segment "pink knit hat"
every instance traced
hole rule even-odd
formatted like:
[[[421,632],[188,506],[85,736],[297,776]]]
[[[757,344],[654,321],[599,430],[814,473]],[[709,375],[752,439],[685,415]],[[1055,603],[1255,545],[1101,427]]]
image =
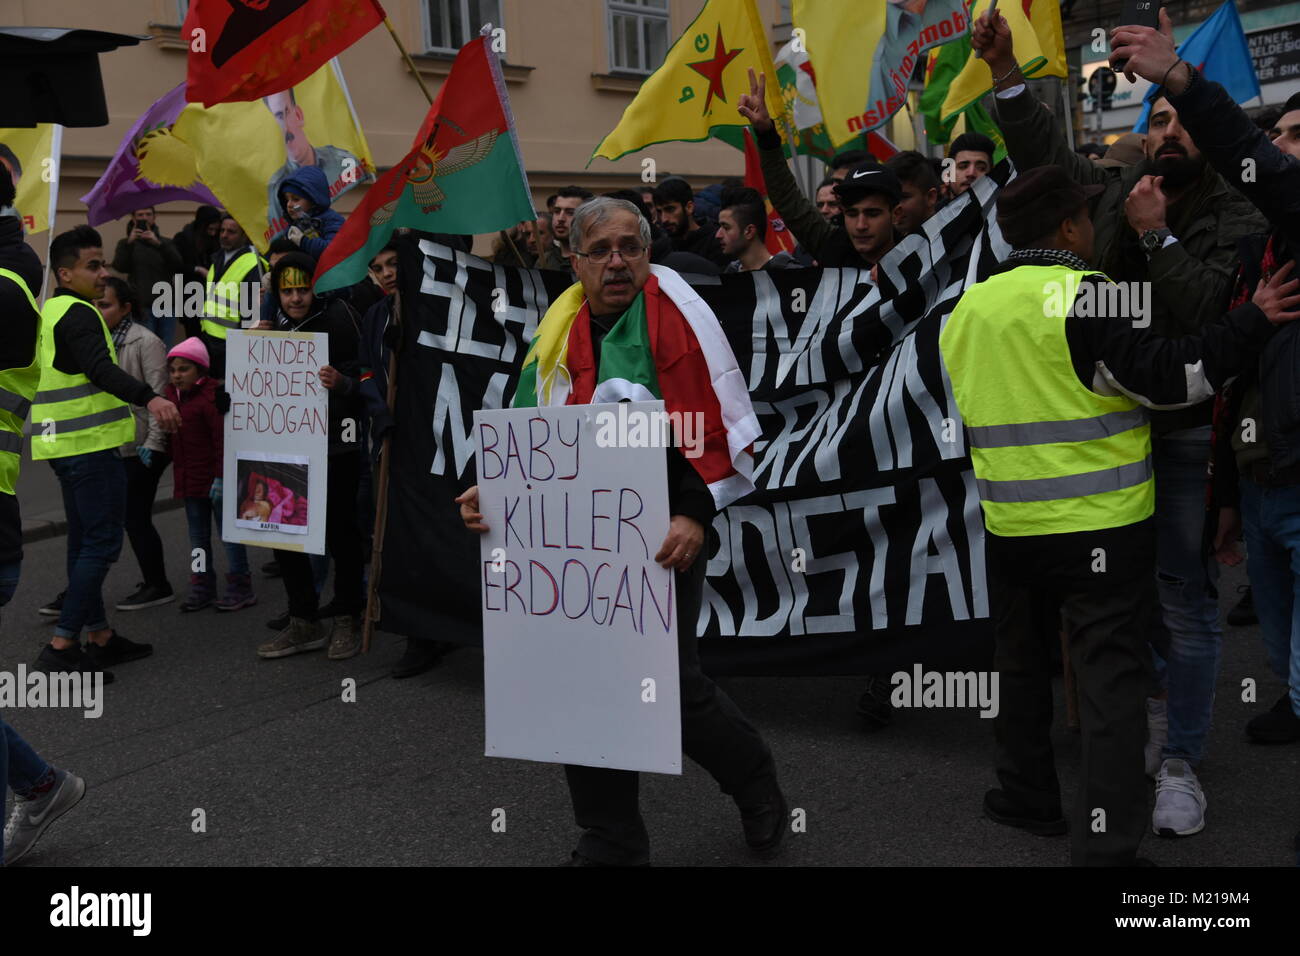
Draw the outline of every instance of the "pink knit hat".
[[[171,349],[168,353],[167,358],[180,357],[193,362],[206,370],[210,367],[210,359],[208,351],[200,338],[196,337],[189,337]]]

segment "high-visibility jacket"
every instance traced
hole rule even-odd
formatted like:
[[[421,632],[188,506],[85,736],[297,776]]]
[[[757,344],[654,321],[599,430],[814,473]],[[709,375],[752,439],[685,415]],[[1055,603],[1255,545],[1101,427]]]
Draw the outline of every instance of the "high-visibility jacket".
[[[85,374],[65,374],[55,367],[55,329],[70,307],[79,304],[91,307],[99,319],[111,359],[116,363],[116,352],[111,335],[103,318],[91,303],[72,295],[60,295],[48,300],[43,308],[39,347],[40,381],[32,408],[32,459],[39,460],[60,458],[113,448],[133,440],[135,432],[134,419],[127,403],[92,384]]]
[[[240,329],[243,317],[239,310],[240,286],[249,274],[259,267],[266,269],[267,265],[257,252],[250,250],[234,259],[225,270],[220,279],[214,279],[217,271],[215,265],[209,269],[206,285],[204,315],[201,321],[201,329],[213,338],[224,340],[229,329]],[[261,297],[260,292],[251,300],[260,303]]]
[[[38,348],[33,347],[30,363],[23,367],[0,370],[0,492],[15,495],[21,457],[23,428],[40,380],[40,364],[38,358]],[[40,311],[33,293],[24,280],[16,273],[0,267],[0,281],[7,280],[14,282],[23,292],[30,303],[33,314],[39,323]]]
[[[1127,525],[1151,517],[1154,506],[1150,433],[1146,409],[1127,396],[1102,396],[1085,387],[1074,370],[1065,332],[1065,314],[1081,279],[1091,274],[1055,265],[1018,267],[977,284],[963,295],[940,334],[939,345],[965,425],[987,529],[1001,536],[1024,536],[1088,531]]]

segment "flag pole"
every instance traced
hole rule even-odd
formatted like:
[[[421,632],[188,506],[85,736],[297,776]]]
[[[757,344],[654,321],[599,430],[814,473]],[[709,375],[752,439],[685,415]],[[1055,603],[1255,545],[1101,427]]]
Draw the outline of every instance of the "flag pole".
[[[382,443],[378,477],[375,520],[372,538],[372,553],[370,570],[367,585],[367,598],[365,616],[363,624],[363,653],[368,653],[375,623],[380,617],[378,588],[382,571],[382,561],[388,506],[388,493],[391,452],[391,430],[384,438]],[[395,386],[397,374],[397,348],[402,341],[399,333],[397,344],[390,352],[386,396],[386,402],[391,419],[395,404]],[[401,320],[400,295],[395,291],[392,305],[393,321],[400,328]]]
[[[419,85],[429,104],[433,104],[434,100],[422,77],[400,39],[389,17],[385,14],[383,22],[394,42],[398,48],[408,68]]]

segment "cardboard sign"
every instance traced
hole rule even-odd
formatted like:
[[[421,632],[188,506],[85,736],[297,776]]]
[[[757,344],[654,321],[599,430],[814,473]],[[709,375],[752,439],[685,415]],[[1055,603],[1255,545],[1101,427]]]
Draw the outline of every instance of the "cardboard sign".
[[[226,387],[232,402],[224,424],[223,539],[251,546],[299,550],[314,554],[324,554],[328,460],[328,390],[319,382],[319,370],[329,363],[327,334],[321,333],[294,333],[259,330],[231,330],[227,337]]]
[[[481,512],[490,531],[481,536],[481,560],[487,755],[680,775],[682,769],[677,642],[677,584],[672,573],[653,561],[669,529],[663,402],[653,402],[479,411],[474,414]]]

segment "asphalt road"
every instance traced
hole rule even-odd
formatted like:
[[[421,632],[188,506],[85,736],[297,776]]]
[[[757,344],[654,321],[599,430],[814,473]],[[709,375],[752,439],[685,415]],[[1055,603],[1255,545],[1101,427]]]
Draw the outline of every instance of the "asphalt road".
[[[565,860],[577,837],[559,767],[483,756],[482,663],[478,650],[459,650],[426,676],[395,682],[386,673],[402,650],[402,640],[383,634],[369,655],[332,663],[320,653],[262,662],[253,649],[271,635],[262,623],[285,605],[279,580],[259,579],[259,606],[231,615],[178,613],[176,605],[112,616],[120,632],[155,644],[154,657],[117,668],[102,718],[88,720],[75,711],[7,711],[5,717],[49,759],[87,778],[88,798],[54,826],[23,865],[91,867],[153,865],[552,865]],[[791,805],[806,811],[807,832],[791,835],[777,865],[1062,865],[1069,861],[1066,840],[1035,837],[989,823],[980,816],[981,794],[993,783],[991,725],[971,711],[907,711],[883,732],[864,733],[853,712],[860,681],[854,678],[782,679],[726,679],[725,688],[770,740]],[[1162,865],[1295,865],[1291,841],[1300,822],[1300,746],[1269,748],[1247,744],[1242,725],[1274,702],[1282,687],[1268,672],[1256,628],[1228,630],[1214,724],[1201,777],[1209,802],[1206,830],[1178,842],[1148,836],[1142,852]],[[644,775],[641,798],[657,865],[744,865],[754,863],[743,847],[736,810],[702,770],[688,762],[683,778]],[[56,537],[28,544],[21,586],[0,627],[0,670],[33,660],[51,630],[36,609],[64,587],[64,538]],[[184,515],[174,511],[159,516],[174,586],[185,582]],[[1067,807],[1078,761],[1078,738],[1061,730],[1059,717],[1055,737]],[[128,548],[107,579],[106,597],[116,601],[134,588],[138,575]],[[1243,704],[1239,687],[1246,676],[1259,681],[1259,703]],[[1235,600],[1241,571],[1232,571],[1222,586],[1225,609]],[[342,679],[356,679],[357,702],[342,702]],[[194,810],[204,810],[207,832],[193,832]],[[505,832],[492,831],[496,809],[505,810]]]

